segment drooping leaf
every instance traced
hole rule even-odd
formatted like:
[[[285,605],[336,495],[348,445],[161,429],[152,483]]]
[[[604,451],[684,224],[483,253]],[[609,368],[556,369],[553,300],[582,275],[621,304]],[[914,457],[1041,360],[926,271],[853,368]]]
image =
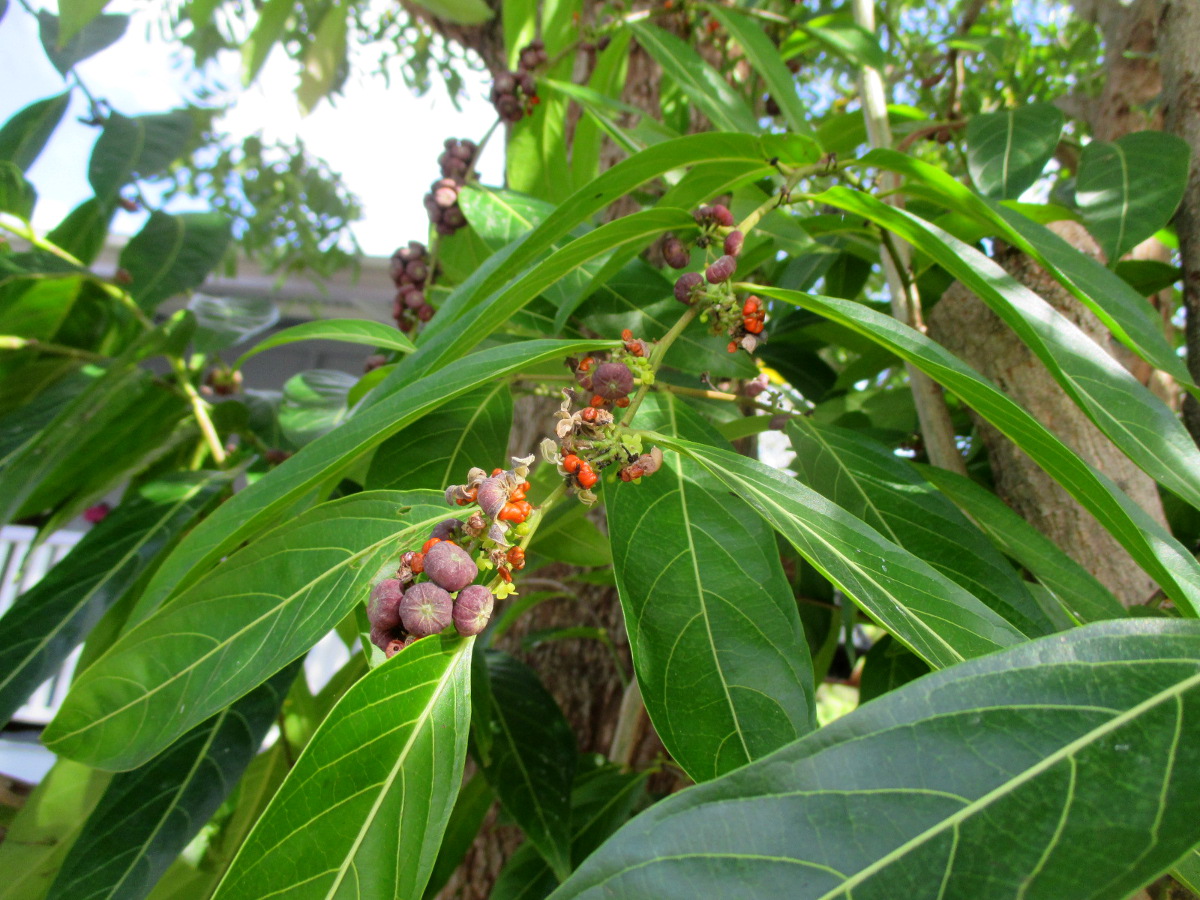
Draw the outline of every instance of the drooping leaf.
[[[37,191],[24,176],[21,169],[15,164],[6,160],[0,160],[0,213],[8,213],[25,222],[31,219],[37,198]]]
[[[478,835],[484,819],[495,800],[495,794],[481,771],[476,771],[459,792],[445,828],[445,835],[439,847],[437,857],[423,894],[424,900],[433,900],[456,870]]]
[[[454,366],[402,389],[386,391],[386,383],[378,388],[379,402],[347,420],[342,426],[299,450],[294,456],[233,497],[194,530],[169,557],[146,590],[145,597],[151,607],[195,581],[205,569],[243,541],[267,527],[309,491],[343,469],[351,461],[456,396],[542,361],[562,357],[596,346],[596,342],[543,340],[504,346],[474,354]]]
[[[921,473],[968,514],[1002,551],[1028,569],[1058,600],[1072,617],[1082,623],[1127,616],[1125,608],[1091,573],[1068,556],[1043,534],[1018,515],[996,496],[971,480],[945,470],[922,466]]]
[[[885,72],[889,60],[874,34],[845,14],[834,14],[816,17],[800,24],[800,32],[815,39],[856,66],[870,66],[881,72]],[[786,56],[787,50],[786,43],[783,50]]]
[[[325,319],[296,325],[273,334],[260,342],[240,356],[233,367],[239,370],[248,359],[268,349],[300,341],[313,340],[334,340],[409,353],[415,349],[412,343],[404,334],[393,327],[375,321],[356,319]]]
[[[803,482],[972,593],[1028,637],[1055,632],[1055,624],[1037,604],[1014,569],[978,529],[974,528],[956,507],[906,463],[883,446],[856,432],[795,418],[786,427],[797,457],[791,466],[798,471]]]
[[[181,737],[170,748],[140,768],[115,775],[84,825],[71,853],[50,889],[47,900],[67,900],[80,897],[139,900],[147,895],[172,861],[222,803],[260,747],[267,730],[275,720],[286,691],[300,667],[296,663]]]
[[[42,739],[59,754],[111,770],[140,766],[186,732],[286,666],[312,646],[364,598],[386,564],[446,515],[443,499],[429,492],[365,492],[323,504],[283,524],[229,559],[205,579],[127,631],[106,654],[79,676]]]
[[[155,211],[140,231],[123,248],[118,262],[129,274],[131,281],[128,290],[143,309],[152,310],[169,297],[198,287],[221,260],[231,237],[231,223],[221,215],[212,213],[188,213],[176,215]]]
[[[5,722],[39,684],[53,674],[104,613],[131,590],[165,548],[169,547],[227,484],[230,476],[215,472],[183,473],[141,486],[134,497],[123,502],[91,530],[33,588],[21,595],[0,619],[0,722]]]
[[[58,5],[60,17],[60,40],[68,41],[95,20],[111,0],[59,0]]]
[[[974,898],[1053,897],[1057,900],[1128,896],[1175,862],[1200,836],[1192,800],[1200,786],[1200,745],[1185,736],[1200,707],[1200,624],[1156,620],[1092,625],[1028,643],[927,676],[864,706],[808,737],[716,781],[684,790],[638,816],[603,846],[552,896],[556,899],[610,897],[783,896],[798,898],[933,896]]]
[[[1200,509],[1200,452],[1176,415],[1112,356],[1034,292],[1014,279],[989,258],[928,222],[857,191],[836,187],[820,195],[821,200],[856,214],[860,214],[893,231],[924,252],[972,290],[1015,331],[1077,405],[1140,469]]]
[[[810,730],[814,719],[812,669],[792,591],[783,572],[770,529],[744,505],[730,501],[726,487],[694,461],[669,454],[659,472],[637,484],[618,484],[607,502],[614,566],[638,681],[650,718],[672,757],[697,781],[706,780],[761,757]],[[723,443],[710,428],[671,395],[651,395],[634,421],[640,427],[656,427],[670,434]]]
[[[278,307],[267,298],[219,297],[196,293],[188,300],[187,308],[196,316],[197,328],[193,341],[194,351],[209,355],[243,342],[268,329],[278,322],[280,314]]]
[[[513,404],[508,384],[500,379],[487,387],[461,395],[423,418],[418,423],[383,442],[376,451],[364,484],[369,489],[391,488],[444,490],[449,485],[463,483],[470,468],[479,467],[489,471],[496,466],[505,466]]]
[[[716,447],[656,436],[654,440],[698,462],[737,496],[750,505],[802,554],[814,567],[896,637],[936,669],[1018,643],[1023,637],[1015,628],[973,596],[920,559],[887,540],[868,525],[780,471],[759,462]]]
[[[115,199],[106,202],[97,197],[92,197],[79,204],[57,225],[47,234],[46,238],[88,266],[92,264],[102,249],[109,230],[109,226],[117,207]]]
[[[258,17],[250,34],[242,46],[242,84],[247,86],[255,81],[271,50],[282,36],[288,19],[295,5],[289,0],[267,0],[258,10]]]
[[[27,171],[40,154],[65,113],[70,101],[70,92],[63,93],[32,103],[16,113],[0,128],[0,159],[12,162],[23,172]]]
[[[480,765],[506,813],[519,825],[561,881],[571,872],[570,843],[571,788],[577,755],[575,736],[558,706],[531,668],[501,651],[487,651],[486,660],[491,696],[488,719],[483,725],[491,730],[492,742],[486,758]]]
[[[88,169],[88,179],[97,197],[107,202],[112,200],[123,187],[136,177],[151,177],[165,172],[169,165],[183,154],[188,144],[194,127],[192,118],[184,109],[166,113],[129,117],[114,112],[106,119],[103,131],[93,147]]]
[[[43,48],[54,67],[64,76],[78,63],[100,52],[116,42],[124,35],[130,19],[128,15],[107,15],[94,16],[84,25],[70,19],[65,23],[47,10],[39,10],[38,17],[40,38]]]
[[[297,898],[419,898],[428,880],[463,776],[470,711],[470,662],[473,639],[435,636],[421,639],[353,685],[321,725],[249,837],[217,891],[216,900],[257,900],[275,894]]]
[[[1037,180],[1056,149],[1064,122],[1063,113],[1051,103],[1034,103],[1001,112],[978,115],[971,119],[966,129],[968,170],[977,190],[986,197],[998,199],[1016,199]]]
[[[1200,615],[1200,564],[1160,525],[1131,500],[1108,478],[1087,464],[1042,425],[988,381],[927,337],[864,305],[822,296],[756,285],[755,292],[815,311],[864,335],[909,362],[952,391],[1017,444],[1068,491],[1083,506],[1088,509],[1189,616]]]
[[[1088,229],[1097,240],[1108,260],[1112,262],[1167,224],[1179,203],[1187,182],[1191,150],[1185,140],[1168,132],[1150,130],[1125,134],[1113,142],[1093,141],[1082,149],[1076,181],[1075,198]]]

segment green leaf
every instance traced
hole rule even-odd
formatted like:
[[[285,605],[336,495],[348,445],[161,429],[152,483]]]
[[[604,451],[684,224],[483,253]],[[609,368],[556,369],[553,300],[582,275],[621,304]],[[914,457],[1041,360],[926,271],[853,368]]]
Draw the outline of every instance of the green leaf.
[[[973,898],[1053,897],[1059,900],[1127,897],[1170,865],[1200,838],[1192,800],[1200,789],[1200,745],[1184,736],[1200,707],[1200,623],[1144,621],[1093,625],[1041,639],[925,677],[877,700],[773,755],[715,781],[676,793],[629,823],[581,867],[553,898],[653,897],[659,900],[715,896],[814,898],[931,896]]]
[[[191,138],[194,125],[192,117],[185,109],[166,113],[129,117],[114,112],[109,114],[101,134],[94,145],[88,166],[88,179],[97,197],[107,202],[115,198],[120,189],[136,178],[146,178],[164,173],[172,162],[184,154]],[[153,212],[152,216],[166,215]]]
[[[1014,559],[1027,569],[1051,592],[1074,619],[1082,623],[1127,616],[1125,608],[1091,573],[1064,553],[1054,543],[1012,510],[994,494],[967,478],[935,467],[920,466],[921,473],[943,493],[964,510],[1004,553]]]
[[[293,0],[267,0],[259,9],[258,18],[249,36],[241,48],[242,58],[242,81],[244,86],[248,86],[256,79],[270,52],[282,36],[289,16],[294,8]]]
[[[862,704],[888,693],[905,684],[928,673],[930,669],[922,660],[889,635],[885,635],[869,649],[864,660],[859,689],[859,703]]]
[[[411,341],[401,332],[395,328],[379,322],[357,319],[326,319],[299,324],[273,334],[242,354],[232,367],[239,370],[248,358],[275,347],[306,340],[333,340],[408,353],[416,349]]]
[[[755,292],[812,310],[865,336],[914,365],[954,393],[1020,447],[1067,490],[1084,508],[1088,509],[1189,616],[1200,615],[1200,565],[1168,532],[1127,497],[1112,481],[1086,463],[1042,425],[998,389],[936,343],[890,317],[853,302],[756,285]]]
[[[1113,142],[1093,141],[1082,149],[1075,189],[1075,198],[1088,229],[1098,242],[1110,263],[1159,230],[1169,222],[1183,195],[1189,172],[1190,148],[1182,138],[1162,131],[1141,131],[1124,135]]]
[[[838,187],[818,195],[819,200],[868,218],[906,239],[974,291],[1018,336],[1042,362],[1065,392],[1124,453],[1150,476],[1200,509],[1200,451],[1174,412],[1118,362],[1063,315],[980,252],[921,219],[860,192]]]
[[[0,882],[0,900],[42,900],[75,842],[84,823],[104,791],[111,776],[66,759],[58,759],[25,802],[21,810],[6,831],[4,840],[0,845],[0,870],[6,874]]]
[[[1002,112],[978,115],[971,119],[966,129],[968,169],[975,187],[986,197],[998,199],[1016,199],[1037,180],[1056,149],[1065,119],[1061,111],[1051,103],[1033,103]]]
[[[872,32],[851,20],[849,15],[823,15],[798,25],[801,31],[822,43],[828,48],[856,66],[869,66],[883,73],[887,68],[889,59]]]
[[[196,293],[188,300],[187,307],[196,317],[197,327],[193,342],[195,352],[211,355],[249,339],[275,325],[280,317],[279,310],[270,299],[249,297],[217,297]]]
[[[188,535],[163,566],[145,592],[149,608],[197,580],[206,568],[235,547],[274,522],[307,493],[343,469],[351,461],[458,395],[542,361],[559,358],[596,346],[596,342],[542,340],[493,348],[470,356],[449,369],[399,389],[386,390],[386,383],[375,390],[382,392],[379,403],[351,417],[337,429],[300,449],[295,455],[225,503]]]
[[[1026,589],[1020,577],[1004,557],[956,507],[890,449],[858,433],[802,419],[792,419],[787,429],[796,457],[792,465],[799,473],[802,481],[968,591],[1027,636],[1050,634],[1057,629]]]
[[[206,578],[124,634],[105,655],[79,676],[42,739],[58,753],[102,768],[125,769],[141,765],[179,737],[281,669],[312,646],[364,598],[389,560],[394,564],[402,547],[424,537],[431,526],[445,517],[444,500],[433,493],[367,492],[328,502],[293,518],[230,558]]]
[[[35,102],[15,113],[0,129],[0,159],[12,162],[23,172],[27,171],[40,154],[65,113],[70,101],[70,91]]]
[[[751,133],[758,131],[758,124],[751,110],[740,95],[688,44],[674,35],[658,27],[640,21],[628,25],[638,42],[661,66],[665,75],[676,81],[692,103],[721,131]]]
[[[795,78],[782,61],[778,49],[753,19],[726,7],[706,3],[705,8],[724,28],[741,47],[748,61],[761,76],[770,95],[779,105],[790,131],[800,134],[812,134],[808,111],[800,100],[796,88]]]
[[[433,900],[449,880],[476,839],[485,817],[495,801],[495,795],[481,771],[476,771],[459,792],[445,829],[445,835],[439,847],[438,854],[423,895],[426,900]]]
[[[1194,893],[1200,892],[1200,848],[1193,848],[1183,859],[1177,862],[1171,872],[1173,877]]]
[[[303,446],[330,432],[342,422],[347,414],[347,396],[358,380],[354,377],[339,370],[316,369],[302,372],[288,379],[284,386],[283,397],[278,413],[280,429],[287,440],[297,447]]]
[[[60,16],[61,40],[68,41],[95,20],[111,0],[59,0],[58,7]]]
[[[116,42],[124,35],[130,19],[129,15],[103,15],[91,17],[85,26],[79,27],[78,20],[70,21],[64,26],[58,17],[44,10],[39,10],[38,17],[40,38],[43,48],[54,67],[64,76],[78,63],[100,52]]]
[[[656,435],[653,440],[701,464],[731,491],[755,509],[825,577],[863,608],[865,612],[932,666],[940,669],[1018,642],[1024,637],[998,614],[922,560],[884,538],[870,526],[778,470],[729,451]]]
[[[473,640],[442,636],[421,639],[353,685],[321,725],[249,837],[217,891],[218,900],[257,900],[282,893],[292,898],[420,898],[433,866],[460,784],[465,758],[470,710],[470,662]]]
[[[52,230],[47,234],[47,239],[87,265],[92,264],[102,249],[109,230],[109,226],[117,207],[116,201],[106,201],[93,197],[79,204]]]
[[[365,485],[368,489],[393,488],[443,490],[450,485],[464,482],[469,469],[478,466],[489,471],[497,465],[504,465],[513,413],[512,398],[507,381],[499,380],[487,387],[461,395],[381,444],[376,451],[367,474]]]
[[[51,341],[73,309],[85,280],[79,276],[47,277],[9,280],[0,290],[0,334],[14,335],[35,340]]]
[[[609,540],[588,517],[586,508],[579,504],[573,504],[561,514],[557,514],[562,505],[555,507],[547,518],[540,525],[529,545],[529,553],[541,554],[550,559],[581,567],[601,567],[611,565],[612,557]]]
[[[15,164],[6,160],[0,160],[0,213],[8,213],[25,222],[31,219],[38,194],[32,184],[26,180],[20,168]]]
[[[350,11],[336,4],[327,6],[314,35],[305,52],[296,94],[303,114],[308,115],[321,100],[337,87],[345,76],[344,66],[346,57]]]
[[[231,237],[231,226],[227,219],[216,213],[188,213],[176,215],[154,211],[140,232],[123,247],[118,264],[129,272],[132,282],[128,290],[143,309],[153,311],[163,300],[198,287],[221,260]]]
[[[464,25],[478,25],[491,20],[494,16],[493,10],[482,0],[416,0],[417,5],[427,10],[437,18],[453,24]]]
[[[811,730],[814,717],[812,669],[793,594],[781,566],[770,529],[748,509],[730,499],[722,482],[691,460],[668,456],[659,472],[637,484],[617,484],[607,502],[615,573],[638,680],[649,716],[669,753],[695,781],[707,780],[762,756]],[[641,427],[655,426],[670,434],[723,443],[707,424],[670,395],[649,395],[634,423]]]
[[[505,812],[519,825],[561,881],[570,874],[570,795],[576,760],[576,738],[558,706],[532,669],[507,654],[490,650],[485,654],[492,701],[484,727],[489,728],[493,739],[487,758],[480,763]]]
[[[62,662],[105,612],[133,588],[163,550],[169,547],[226,486],[231,478],[222,472],[186,473],[145,484],[90,531],[33,588],[22,594],[0,619],[0,722],[5,722],[37,686],[61,667]]]
[[[47,900],[72,900],[79,897],[132,899],[146,897],[173,860],[221,804],[257,752],[278,713],[288,686],[301,666],[295,664],[190,731],[161,754],[141,768],[114,776],[86,824],[51,888]]]

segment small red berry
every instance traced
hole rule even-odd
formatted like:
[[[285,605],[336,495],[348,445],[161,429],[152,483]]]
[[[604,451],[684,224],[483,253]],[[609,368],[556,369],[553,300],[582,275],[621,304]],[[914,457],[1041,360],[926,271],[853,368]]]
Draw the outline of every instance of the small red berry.
[[[605,398],[598,394],[595,394],[591,399],[590,406],[596,408],[602,408],[606,402]]]
[[[428,553],[431,548],[435,545],[441,542],[441,539],[434,537],[426,541],[422,548],[421,553]]]
[[[413,574],[420,574],[424,572],[424,553],[420,552],[414,553],[409,563],[409,567]]]
[[[565,471],[569,474],[574,474],[579,471],[581,465],[581,461],[578,456],[571,454],[563,457],[562,465]]]
[[[590,406],[583,409],[580,413],[581,418],[586,422],[591,423],[595,423],[597,410],[595,407]]]
[[[619,408],[627,408],[630,404],[630,400],[628,396],[617,399],[614,404]]]
[[[621,336],[623,341],[631,341],[633,338],[633,334],[630,329],[626,328],[621,332]]]
[[[597,474],[589,467],[580,470],[577,477],[581,486],[586,489],[590,488],[595,484],[598,479]]]

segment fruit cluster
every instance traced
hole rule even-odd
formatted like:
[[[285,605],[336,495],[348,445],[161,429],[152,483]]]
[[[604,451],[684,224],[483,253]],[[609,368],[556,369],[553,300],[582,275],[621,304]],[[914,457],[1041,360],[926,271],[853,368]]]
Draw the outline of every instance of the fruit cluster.
[[[434,309],[426,299],[424,288],[430,275],[428,253],[424,244],[411,240],[407,246],[396,250],[390,260],[390,275],[397,289],[393,304],[393,317],[402,331],[407,332],[412,330],[418,322],[427,322],[434,316]]]
[[[542,40],[536,40],[520,50],[517,71],[499,73],[494,80],[490,95],[490,100],[500,118],[507,123],[515,123],[532,112],[532,107],[539,102],[533,72],[547,63],[548,59]]]
[[[458,198],[462,187],[473,173],[473,167],[479,148],[473,141],[450,138],[444,142],[445,149],[438,159],[442,178],[432,183],[430,192],[425,195],[423,202],[436,233],[442,236],[450,236],[468,223],[458,202]]]
[[[490,476],[481,468],[472,468],[468,473],[467,483],[447,487],[445,494],[448,503],[463,506],[478,505],[478,510],[465,523],[464,530],[473,537],[479,537],[490,562],[499,568],[501,577],[506,581],[510,580],[508,570],[524,566],[523,553],[510,553],[514,548],[509,546],[508,533],[511,528],[519,537],[527,534],[530,528],[526,523],[534,509],[525,497],[530,487],[527,477],[533,456],[521,458],[513,458],[513,468],[508,470],[494,469]]]

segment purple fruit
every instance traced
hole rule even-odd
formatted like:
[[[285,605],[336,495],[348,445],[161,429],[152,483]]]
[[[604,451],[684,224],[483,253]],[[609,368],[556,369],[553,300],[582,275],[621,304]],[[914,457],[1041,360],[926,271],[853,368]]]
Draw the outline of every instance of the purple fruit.
[[[617,362],[607,362],[598,366],[593,377],[593,390],[600,396],[607,400],[614,400],[628,395],[634,388],[632,371],[623,363]]]
[[[409,308],[415,310],[419,310],[422,306],[426,305],[426,299],[423,293],[419,290],[415,289],[405,292],[404,297],[405,305]]]
[[[736,269],[736,261],[732,256],[724,255],[717,260],[708,267],[705,272],[705,277],[710,284],[717,284],[726,281],[731,277]]]
[[[432,547],[426,552],[424,561],[425,573],[435,584],[449,592],[455,592],[463,589],[473,581],[478,574],[478,566],[468,553],[460,547],[450,542],[443,540]]]
[[[472,585],[462,590],[455,601],[453,613],[454,624],[461,635],[475,635],[482,632],[490,619],[494,604],[494,596],[488,588],[482,585]]]
[[[734,230],[727,235],[724,241],[724,250],[725,254],[732,257],[736,257],[740,255],[744,242],[744,236],[742,232],[738,230]]]
[[[443,541],[453,539],[462,528],[464,523],[459,518],[448,518],[434,526],[430,533],[430,538],[436,538]]]
[[[449,625],[453,617],[453,601],[449,593],[432,582],[423,582],[409,588],[400,605],[400,614],[403,625],[410,634],[421,637],[441,632]]]
[[[420,321],[427,322],[432,319],[435,314],[435,309],[430,305],[426,303],[417,309],[417,315]]]
[[[424,281],[428,274],[428,269],[424,262],[420,260],[414,260],[407,263],[406,268],[406,273],[409,279],[415,283],[420,283]]]
[[[712,218],[712,207],[706,205],[700,207],[693,212],[693,217],[697,224],[704,225]]]
[[[383,629],[373,625],[370,629],[369,638],[370,642],[381,649],[386,649],[388,645],[393,639],[393,635],[391,629]]]
[[[715,204],[710,209],[710,216],[719,226],[728,227],[732,227],[734,223],[733,215],[726,206],[719,204]]]
[[[681,241],[673,235],[668,237],[664,240],[662,251],[664,261],[673,268],[678,269],[686,268],[690,260],[690,255]]]
[[[509,491],[502,480],[496,477],[492,477],[484,480],[479,487],[477,495],[477,501],[480,508],[487,517],[494,518],[502,510],[509,497]]]
[[[674,288],[674,295],[679,302],[690,305],[694,302],[693,298],[696,291],[704,282],[704,278],[700,273],[690,272],[681,276],[676,282]]]
[[[371,592],[368,604],[368,618],[372,625],[386,631],[393,629],[400,623],[399,607],[404,595],[402,584],[398,579],[385,579],[374,586]]]
[[[503,72],[495,77],[493,84],[493,94],[498,98],[500,95],[511,94],[515,91],[517,84],[516,78],[514,73]]]

